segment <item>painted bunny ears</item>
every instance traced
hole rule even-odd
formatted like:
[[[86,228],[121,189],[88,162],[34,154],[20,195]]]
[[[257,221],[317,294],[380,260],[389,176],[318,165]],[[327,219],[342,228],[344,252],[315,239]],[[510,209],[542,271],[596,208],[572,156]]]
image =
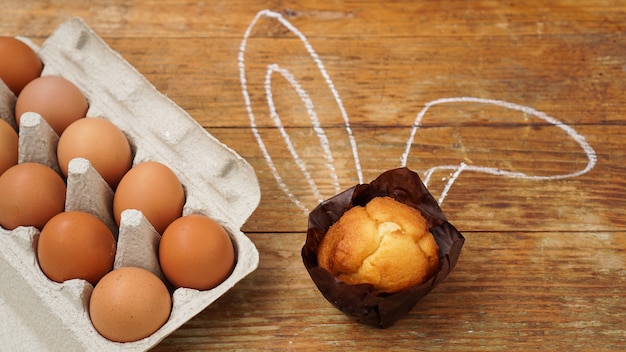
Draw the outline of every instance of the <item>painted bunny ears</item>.
[[[335,194],[341,190],[336,168],[354,167],[355,177],[359,183],[363,183],[363,174],[357,145],[349,118],[341,98],[322,61],[303,33],[299,30],[279,13],[264,9],[257,14],[246,30],[239,49],[238,62],[242,93],[249,118],[252,132],[272,174],[281,189],[304,213],[308,213],[311,204],[295,195],[292,189],[302,188],[302,181],[319,204],[324,198],[320,185],[316,182],[313,171],[305,162],[284,126],[274,102],[272,91],[272,80],[275,75],[279,75],[288,82],[297,94],[306,109],[321,152],[323,168],[327,172]],[[321,124],[311,95],[288,69],[276,63],[267,63],[263,85],[255,84],[263,88],[264,92],[254,92],[256,96],[265,95],[268,111],[268,115],[279,134],[293,160],[293,168],[303,175],[297,179],[298,185],[292,184],[280,169],[275,163],[268,145],[277,143],[274,137],[267,145],[258,127],[259,112],[255,113],[254,103],[251,98],[248,70],[246,63],[246,56],[254,57],[252,53],[247,52],[250,37],[261,19],[275,20],[299,40],[328,88],[327,92],[321,94],[330,94],[340,113],[347,140],[350,146],[353,160],[349,162],[344,158],[340,160],[333,156],[333,146]],[[490,105],[519,112],[555,127],[555,132],[561,132],[560,138],[570,139],[582,149],[587,160],[585,166],[579,170],[563,174],[542,176],[494,167],[480,166],[462,162],[455,164],[431,166],[424,173],[424,184],[428,187],[432,174],[442,170],[451,172],[437,202],[441,205],[455,181],[464,171],[471,171],[506,177],[541,180],[561,179],[579,176],[591,170],[597,162],[597,157],[593,148],[586,142],[585,138],[570,126],[542,112],[529,107],[500,100],[471,97],[452,97],[433,100],[426,103],[411,125],[404,151],[399,157],[401,167],[406,167],[417,132],[422,126],[427,113],[433,106],[455,103]]]

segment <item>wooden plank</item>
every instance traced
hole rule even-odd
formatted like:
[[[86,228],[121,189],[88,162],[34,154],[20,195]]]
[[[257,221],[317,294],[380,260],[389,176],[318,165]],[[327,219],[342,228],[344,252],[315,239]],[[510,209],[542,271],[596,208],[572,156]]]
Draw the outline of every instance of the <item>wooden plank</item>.
[[[459,229],[470,231],[610,231],[626,229],[626,214],[621,202],[626,196],[626,184],[621,175],[625,172],[623,140],[626,130],[623,126],[575,126],[593,149],[598,161],[590,171],[580,176],[561,179],[541,180],[505,177],[474,171],[464,171],[452,186],[442,206],[449,218]],[[442,165],[458,165],[462,162],[472,166],[479,166],[543,177],[563,176],[583,170],[589,162],[588,157],[578,144],[559,128],[551,125],[523,126],[461,126],[426,127],[416,133],[407,165],[423,178],[428,169]],[[244,231],[255,232],[275,231],[282,232],[306,231],[307,212],[297,206],[279,186],[249,129],[216,128],[208,130],[248,160],[254,167],[262,189],[262,198],[259,207],[244,227]],[[354,131],[365,182],[369,182],[385,170],[401,166],[400,158],[405,149],[410,128],[365,128],[355,127]],[[318,200],[275,129],[262,129],[258,132],[264,140],[276,169],[292,195],[310,210],[318,204]],[[324,200],[337,193],[316,135],[312,129],[297,128],[286,131],[295,143],[299,158],[306,165]],[[326,128],[325,132],[330,142],[340,191],[358,183],[357,176],[347,134],[343,128]],[[434,172],[428,185],[434,197],[439,198],[454,169]]]
[[[191,0],[167,0],[156,3],[144,1],[130,3],[123,1],[69,2],[63,6],[45,1],[12,1],[4,4],[3,9],[8,14],[0,26],[0,31],[10,28],[31,36],[48,35],[51,27],[69,16],[79,16],[89,19],[90,25],[105,36],[126,37],[239,36],[258,11],[267,9],[282,13],[299,27],[320,37],[350,36],[355,37],[363,36],[383,38],[409,36],[458,36],[503,35],[532,33],[542,34],[582,32],[593,33],[613,33],[621,30],[626,13],[626,7],[621,1],[564,0],[541,4],[526,2],[511,4],[495,1],[449,2],[431,1],[402,1],[386,2],[357,0],[336,2],[292,2],[251,0],[198,2]],[[269,24],[256,34],[262,36],[279,36],[285,32]]]
[[[321,59],[351,123],[372,126],[411,125],[424,106],[436,100],[459,97],[472,97],[501,100],[539,111],[566,123],[615,123],[621,120],[625,109],[621,99],[626,79],[626,38],[618,34],[594,34],[583,33],[571,35],[525,35],[513,39],[504,36],[458,37],[411,37],[389,38],[311,39],[311,44]],[[207,127],[249,125],[249,119],[242,93],[238,63],[239,46],[242,40],[237,38],[114,39],[107,41],[155,85]],[[340,109],[321,72],[299,39],[254,38],[249,41],[245,52],[246,78],[253,112],[260,126],[271,126],[265,84],[268,65],[275,64],[290,72],[311,100],[317,115],[323,124],[335,125],[343,122]],[[440,123],[459,122],[480,124],[487,123],[526,123],[516,111],[488,104],[472,103],[448,103],[432,106],[428,116],[436,116]],[[309,123],[306,107],[292,85],[277,72],[271,76],[271,97],[285,126],[300,126]]]
[[[579,233],[575,232],[506,233],[481,232],[465,234],[467,240],[459,263],[448,279],[427,296],[406,316],[389,329],[381,330],[355,323],[331,306],[318,292],[300,261],[299,251],[304,241],[303,234],[254,234],[250,236],[261,251],[260,268],[219,300],[161,343],[154,351],[233,350],[325,350],[331,348],[377,350],[388,348],[399,350],[417,349],[426,351],[435,350],[465,351],[469,349],[544,350],[620,350],[626,342],[623,324],[626,318],[622,303],[626,290],[626,251],[626,232]]]

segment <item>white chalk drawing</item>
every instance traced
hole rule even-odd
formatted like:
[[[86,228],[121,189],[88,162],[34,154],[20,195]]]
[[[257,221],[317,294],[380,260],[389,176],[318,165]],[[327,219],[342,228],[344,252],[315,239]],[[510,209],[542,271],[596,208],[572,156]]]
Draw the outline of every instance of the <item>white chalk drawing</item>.
[[[425,172],[424,179],[424,184],[428,185],[431,177],[434,172],[440,170],[452,170],[454,173],[447,183],[439,199],[439,204],[442,204],[449,190],[462,171],[467,170],[507,177],[540,180],[548,180],[561,179],[579,176],[588,172],[594,167],[597,161],[597,157],[593,148],[586,142],[585,138],[568,125],[540,111],[524,106],[504,101],[491,99],[486,99],[471,97],[454,97],[435,100],[427,103],[423,109],[419,112],[413,125],[411,131],[405,150],[401,158],[401,165],[406,166],[408,157],[415,135],[421,124],[423,118],[428,110],[435,105],[458,102],[467,102],[485,104],[490,104],[526,113],[541,119],[565,131],[572,139],[578,143],[585,153],[588,160],[585,168],[571,173],[558,175],[542,176],[529,175],[519,172],[514,172],[492,167],[471,166],[464,163],[457,165],[443,165],[430,168]]]
[[[349,138],[359,182],[363,182],[362,171],[355,141],[347,114],[340,97],[321,60],[304,35],[279,13],[265,10],[258,13],[246,30],[239,50],[238,59],[239,70],[243,96],[250,121],[251,128],[254,136],[273,175],[279,186],[292,201],[305,212],[309,211],[294,195],[282,179],[267,149],[257,128],[256,120],[248,92],[245,65],[245,52],[248,39],[253,28],[261,17],[267,17],[276,19],[300,39],[321,73],[331,92],[343,117],[345,128]],[[318,120],[312,103],[308,96],[289,72],[274,64],[268,67],[265,81],[266,93],[270,114],[275,125],[280,131],[291,154],[318,201],[322,201],[322,197],[314,181],[294,149],[290,140],[285,132],[277,112],[273,104],[271,93],[271,77],[274,72],[278,72],[290,82],[307,108],[308,113],[321,144],[327,165],[336,190],[339,190],[338,178],[332,163],[332,158],[328,141]]]
[[[572,127],[538,110],[506,101],[473,97],[452,97],[434,100],[427,103],[417,115],[410,132],[405,149],[400,158],[400,166],[406,166],[417,130],[422,126],[422,121],[428,110],[435,105],[460,102],[493,105],[521,112],[539,118],[552,125],[561,129],[583,149],[588,161],[583,169],[566,174],[543,176],[529,175],[525,173],[505,170],[500,168],[469,165],[463,162],[457,165],[441,165],[432,167],[425,172],[423,179],[427,187],[434,172],[444,170],[450,171],[450,175],[437,202],[442,204],[454,183],[464,171],[470,171],[513,178],[540,180],[551,180],[575,177],[582,175],[592,170],[597,162],[596,152],[586,141],[584,136],[575,131]],[[363,183],[363,176],[357,146],[347,113],[340,97],[323,63],[305,36],[279,13],[264,9],[258,13],[245,31],[238,55],[238,63],[242,92],[249,119],[252,132],[275,179],[282,191],[304,212],[308,213],[309,209],[296,198],[282,178],[259,132],[251,102],[247,84],[245,59],[246,47],[252,31],[260,18],[264,17],[276,20],[299,39],[316,65],[331,93],[341,113],[352,151],[359,183]],[[316,114],[315,108],[309,96],[290,72],[276,64],[268,64],[264,85],[270,116],[298,168],[304,177],[316,199],[321,202],[323,198],[314,180],[296,151],[283,125],[274,105],[271,84],[273,74],[279,74],[289,82],[305,106],[315,132],[323,152],[323,156],[335,190],[339,192],[339,183],[329,142]]]

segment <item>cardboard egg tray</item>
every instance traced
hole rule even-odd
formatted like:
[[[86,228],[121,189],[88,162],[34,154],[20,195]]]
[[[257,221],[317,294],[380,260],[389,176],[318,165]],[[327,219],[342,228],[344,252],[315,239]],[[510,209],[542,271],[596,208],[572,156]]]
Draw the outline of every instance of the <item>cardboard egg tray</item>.
[[[88,305],[93,286],[82,280],[71,280],[61,283],[52,282],[40,271],[35,252],[40,231],[31,227],[19,227],[11,232],[0,227],[0,346],[6,351],[115,351],[143,351],[152,348],[168,335],[204,309],[258,267],[259,255],[254,245],[239,229],[259,204],[260,190],[253,168],[241,157],[208,133],[182,109],[155,89],[148,81],[79,19],[72,19],[60,26],[39,48],[25,38],[19,38],[34,48],[44,63],[43,75],[59,75],[74,83],[89,100],[88,116],[105,118],[113,122],[126,134],[134,153],[134,165],[146,161],[158,161],[170,167],[185,187],[186,201],[183,214],[200,213],[211,217],[223,225],[233,240],[236,251],[236,265],[230,277],[216,288],[205,291],[180,288],[173,292],[173,308],[168,322],[151,336],[135,342],[123,343],[111,342],[97,333],[89,320]],[[160,237],[140,211],[126,210],[118,230],[111,211],[113,192],[86,159],[75,159],[70,162],[67,184],[66,210],[83,210],[98,216],[112,229],[118,240],[114,267],[129,266],[144,267],[162,277],[156,252]],[[26,113],[21,118],[20,129],[19,162],[40,162],[58,170],[56,151],[58,137],[46,122],[36,113]],[[0,117],[16,127],[13,111],[16,97],[0,80]]]

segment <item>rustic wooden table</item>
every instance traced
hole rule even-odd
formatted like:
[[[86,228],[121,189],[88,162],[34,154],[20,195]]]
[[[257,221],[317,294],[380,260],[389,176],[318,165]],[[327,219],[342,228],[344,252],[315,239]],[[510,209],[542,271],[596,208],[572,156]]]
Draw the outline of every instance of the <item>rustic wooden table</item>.
[[[154,351],[241,350],[409,350],[622,350],[626,342],[626,155],[626,103],[626,4],[621,1],[576,0],[540,2],[526,1],[224,1],[171,0],[167,1],[32,1],[4,0],[0,17],[0,35],[22,35],[40,44],[61,23],[77,15],[160,90],[191,114],[204,128],[247,159],[256,170],[262,193],[261,204],[241,229],[254,241],[260,253],[259,269],[159,344]],[[357,324],[332,307],[315,288],[302,263],[300,250],[304,242],[308,212],[321,201],[359,182],[369,182],[382,171],[404,165],[419,173],[454,225],[467,239],[458,265],[449,277],[393,327],[383,330]]]

